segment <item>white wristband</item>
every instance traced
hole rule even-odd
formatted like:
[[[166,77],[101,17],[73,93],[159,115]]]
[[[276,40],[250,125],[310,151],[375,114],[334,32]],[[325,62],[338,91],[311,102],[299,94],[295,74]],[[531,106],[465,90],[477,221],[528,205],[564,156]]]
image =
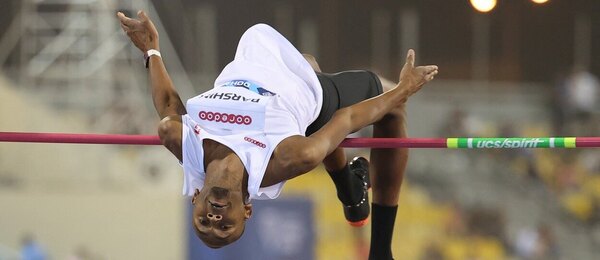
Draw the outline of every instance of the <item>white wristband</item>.
[[[155,56],[162,57],[160,52],[158,50],[154,49],[149,49],[148,51],[144,53],[144,55],[145,67],[148,68],[149,64],[149,60],[151,56]]]

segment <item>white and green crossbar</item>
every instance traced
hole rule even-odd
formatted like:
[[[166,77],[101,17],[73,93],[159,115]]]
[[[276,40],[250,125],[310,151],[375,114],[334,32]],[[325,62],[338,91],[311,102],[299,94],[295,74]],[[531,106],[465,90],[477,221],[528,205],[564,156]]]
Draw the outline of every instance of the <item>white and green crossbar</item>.
[[[600,137],[536,137],[532,138],[512,137],[506,138],[362,138],[346,139],[341,146],[348,147],[394,148],[464,148],[471,149],[494,148],[498,149],[535,148],[595,148],[600,147]]]
[[[447,138],[446,143],[446,148],[577,148],[577,137],[548,137],[546,138]]]

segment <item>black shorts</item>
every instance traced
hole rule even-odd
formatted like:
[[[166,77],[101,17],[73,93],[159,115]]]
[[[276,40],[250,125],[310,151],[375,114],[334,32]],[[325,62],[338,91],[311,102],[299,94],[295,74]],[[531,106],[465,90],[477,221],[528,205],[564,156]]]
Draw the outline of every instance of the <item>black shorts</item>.
[[[372,72],[364,70],[356,70],[352,71],[346,71],[333,74],[321,73],[316,73],[323,90],[323,104],[319,116],[307,129],[306,136],[310,135],[317,131],[326,124],[337,110],[355,104],[383,93],[382,85],[377,75]]]

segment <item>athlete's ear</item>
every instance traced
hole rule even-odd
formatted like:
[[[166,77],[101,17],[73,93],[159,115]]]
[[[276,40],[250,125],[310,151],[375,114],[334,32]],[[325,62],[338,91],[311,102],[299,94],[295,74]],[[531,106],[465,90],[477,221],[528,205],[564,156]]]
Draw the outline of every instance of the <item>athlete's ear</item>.
[[[245,220],[250,219],[250,218],[252,215],[252,204],[245,204],[244,207],[245,212],[244,217]]]
[[[198,189],[195,189],[195,191],[191,201],[192,204],[195,204],[195,202],[200,192]]]

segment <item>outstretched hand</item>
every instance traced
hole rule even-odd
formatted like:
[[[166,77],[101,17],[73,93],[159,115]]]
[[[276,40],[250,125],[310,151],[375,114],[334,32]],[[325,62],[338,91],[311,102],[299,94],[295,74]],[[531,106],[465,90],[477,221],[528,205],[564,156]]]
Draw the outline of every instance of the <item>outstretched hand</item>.
[[[118,12],[117,16],[120,21],[121,27],[128,36],[135,46],[143,52],[145,52],[151,49],[159,50],[159,39],[157,30],[152,22],[143,11],[138,11],[137,15],[139,19],[135,19],[125,16],[122,12]]]
[[[434,79],[434,76],[438,74],[438,67],[435,65],[419,66],[415,67],[415,54],[414,50],[410,49],[407,54],[406,62],[403,67],[400,73],[400,81],[397,86],[399,88],[403,88],[407,91],[410,96],[420,90],[423,85],[428,82]]]

